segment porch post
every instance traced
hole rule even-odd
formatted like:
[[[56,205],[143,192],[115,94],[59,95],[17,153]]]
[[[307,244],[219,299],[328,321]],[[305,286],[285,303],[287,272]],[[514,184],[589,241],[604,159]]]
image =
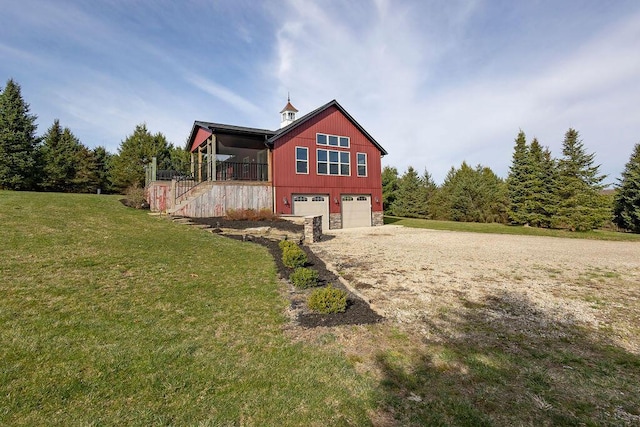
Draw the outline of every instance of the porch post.
[[[273,182],[273,174],[272,170],[273,158],[273,151],[269,149],[268,152],[267,160],[268,166],[268,182]]]
[[[195,176],[195,154],[192,152],[190,152],[190,167],[191,175],[194,176]]]
[[[206,167],[206,171],[207,179],[209,182],[212,178],[211,177],[211,160],[210,156],[211,152],[211,137],[207,138],[207,139],[205,151],[206,151],[206,163],[207,161]]]
[[[151,168],[151,181],[156,181],[157,179],[157,159],[154,155],[154,157],[152,157]]]
[[[197,178],[198,182],[201,182],[202,180],[202,146],[199,146],[198,149],[198,174]]]
[[[216,169],[217,167],[216,163],[217,149],[216,144],[217,146],[216,138],[215,134],[211,134],[211,147],[212,147],[210,160],[211,164],[211,180],[216,181],[217,179],[217,173]]]

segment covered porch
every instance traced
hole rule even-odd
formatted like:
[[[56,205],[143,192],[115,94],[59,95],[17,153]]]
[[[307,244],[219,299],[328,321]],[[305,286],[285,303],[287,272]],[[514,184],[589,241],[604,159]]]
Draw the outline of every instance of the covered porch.
[[[273,131],[259,129],[240,127],[204,122],[195,122],[189,142],[191,157],[191,175],[196,182],[211,181],[241,181],[272,182],[272,153],[267,144],[267,139],[273,135]]]

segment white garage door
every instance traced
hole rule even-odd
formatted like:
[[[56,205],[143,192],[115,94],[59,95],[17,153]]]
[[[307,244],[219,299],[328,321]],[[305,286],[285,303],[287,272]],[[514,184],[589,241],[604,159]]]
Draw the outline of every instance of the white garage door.
[[[293,198],[293,214],[297,216],[322,215],[322,227],[323,231],[329,229],[329,197],[326,195],[295,195]]]
[[[342,228],[367,227],[371,226],[371,196],[367,195],[342,195]]]

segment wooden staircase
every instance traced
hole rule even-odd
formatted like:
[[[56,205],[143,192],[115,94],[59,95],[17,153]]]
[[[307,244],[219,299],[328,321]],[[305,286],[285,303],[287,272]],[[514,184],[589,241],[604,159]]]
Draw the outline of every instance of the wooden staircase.
[[[211,190],[211,189],[215,183],[211,181],[203,181],[189,190],[189,191],[179,197],[172,208],[168,208],[165,212],[169,215],[172,215],[177,212],[178,212],[187,206],[194,200]]]

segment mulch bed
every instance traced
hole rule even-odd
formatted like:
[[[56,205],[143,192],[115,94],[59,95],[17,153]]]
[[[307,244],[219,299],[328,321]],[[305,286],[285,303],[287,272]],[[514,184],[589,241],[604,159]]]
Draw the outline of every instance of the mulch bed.
[[[308,258],[308,267],[318,272],[319,276],[318,286],[330,284],[334,287],[344,290],[348,293],[347,308],[344,313],[328,314],[320,314],[309,311],[306,307],[306,296],[312,290],[296,290],[291,286],[290,298],[291,302],[291,309],[297,312],[297,321],[301,326],[311,328],[321,326],[330,326],[378,323],[384,318],[371,309],[368,303],[352,293],[345,287],[334,273],[327,269],[325,263],[306,246],[301,245]],[[266,226],[293,233],[303,233],[303,226],[286,220],[260,221],[229,220],[219,217],[212,218],[191,218],[192,222],[209,225],[214,228],[229,228],[238,230]],[[277,241],[260,237],[249,237],[252,242],[265,246],[274,258],[280,277],[287,280],[293,271],[282,263],[282,253]],[[243,240],[243,235],[229,235],[221,234],[226,237]]]

